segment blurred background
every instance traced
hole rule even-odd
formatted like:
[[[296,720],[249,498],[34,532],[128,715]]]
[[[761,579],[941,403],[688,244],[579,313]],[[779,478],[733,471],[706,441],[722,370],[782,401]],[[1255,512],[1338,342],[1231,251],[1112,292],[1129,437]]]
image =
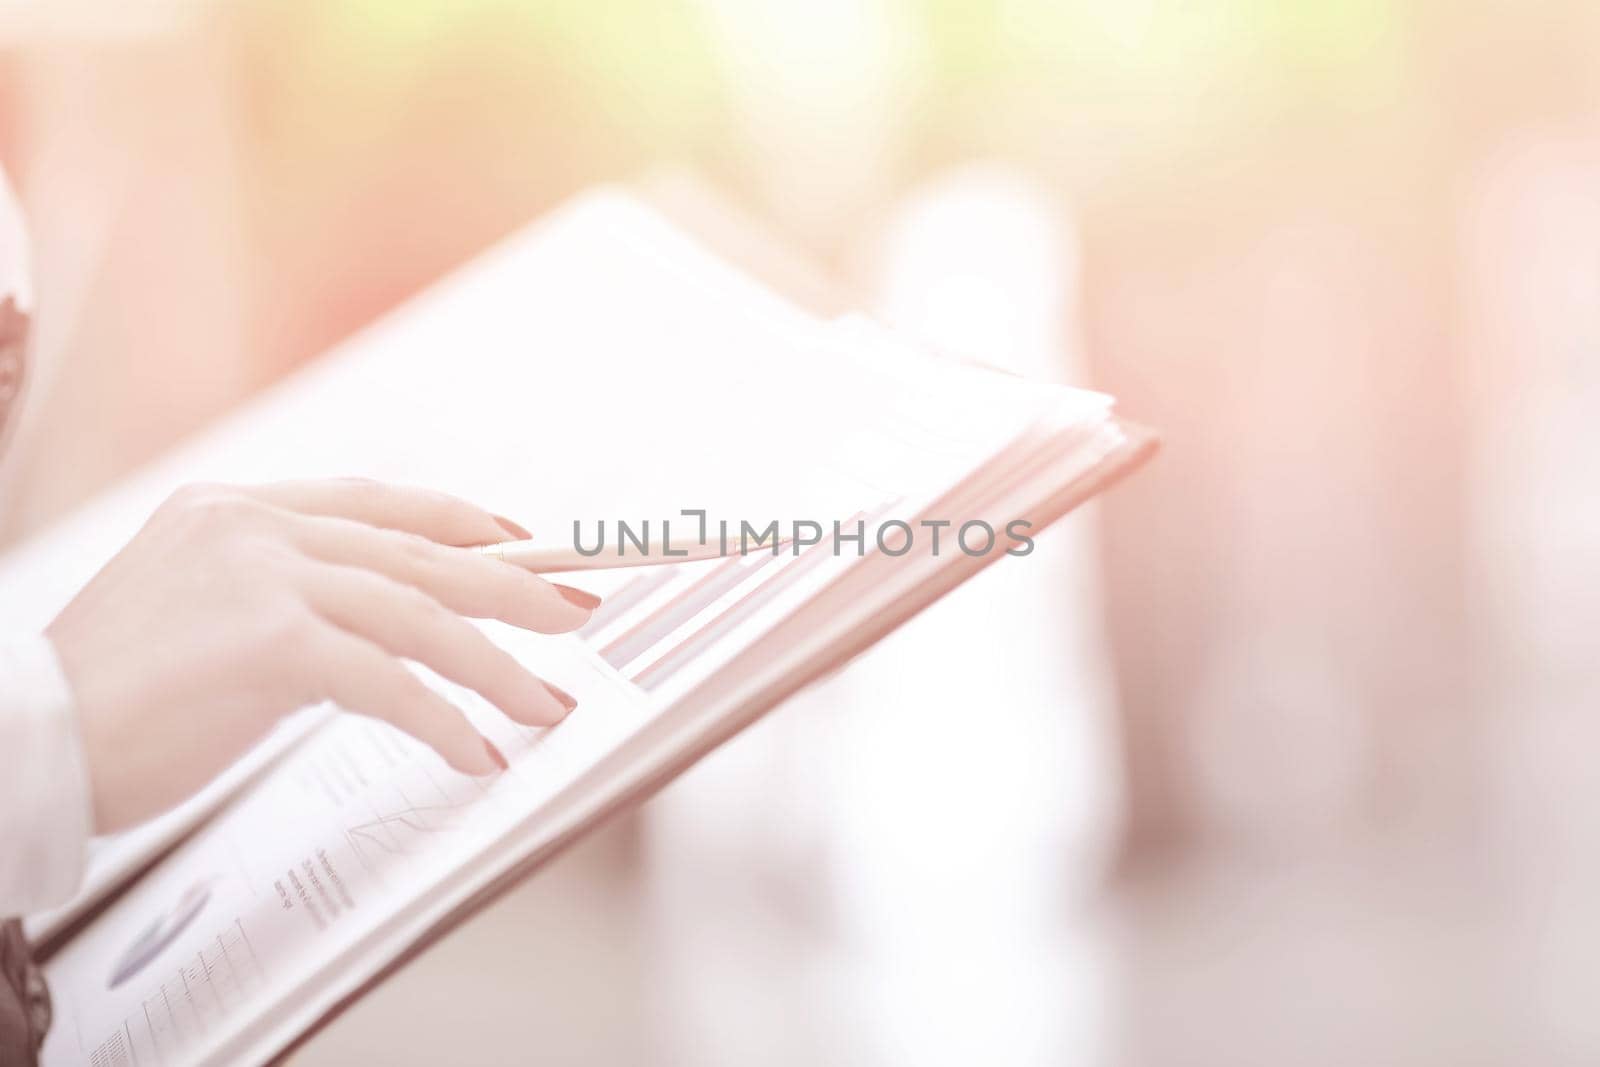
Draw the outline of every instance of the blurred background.
[[[1578,0],[1213,0],[617,1],[203,0],[0,0],[0,155],[30,214],[41,308],[30,409],[0,482],[0,544],[26,535],[576,191],[607,180],[694,187],[813,265],[835,291],[945,349],[1108,392],[1167,441],[1159,462],[1045,541],[1041,567],[997,568],[692,771],[644,809],[592,838],[397,977],[297,1052],[294,1062],[828,1063],[1590,1063],[1599,1058],[1600,724],[1600,495],[1590,466],[1600,447],[1600,7]],[[1017,623],[990,647],[970,647],[973,615]],[[957,679],[926,676],[959,635],[968,660]]]

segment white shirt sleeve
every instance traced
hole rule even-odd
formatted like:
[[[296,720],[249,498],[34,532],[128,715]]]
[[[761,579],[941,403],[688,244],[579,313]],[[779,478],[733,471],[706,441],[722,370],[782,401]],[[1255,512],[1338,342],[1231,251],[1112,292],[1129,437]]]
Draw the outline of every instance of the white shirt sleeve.
[[[52,645],[43,635],[0,645],[0,917],[20,915],[62,903],[77,889],[84,870],[86,848],[92,829],[92,799],[72,695]]]

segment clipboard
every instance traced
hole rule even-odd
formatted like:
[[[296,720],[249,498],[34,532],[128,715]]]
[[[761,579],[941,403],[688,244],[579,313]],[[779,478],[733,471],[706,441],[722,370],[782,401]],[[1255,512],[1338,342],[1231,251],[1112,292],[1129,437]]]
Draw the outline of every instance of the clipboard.
[[[920,584],[918,596],[902,601],[894,612],[880,614],[873,624],[841,637],[837,645],[804,669],[795,669],[765,686],[762,696],[739,715],[729,717],[715,732],[680,751],[664,767],[625,785],[587,815],[483,885],[411,939],[409,944],[359,985],[342,996],[268,1062],[285,1065],[293,1053],[360,1000],[465,923],[542,869],[577,841],[615,817],[643,803],[701,759],[763,717],[808,684],[833,673],[954,588],[1004,556],[1000,551],[976,557],[961,556],[961,564],[941,570],[942,581]],[[1144,426],[1118,419],[1125,440],[1093,470],[1063,486],[1027,516],[1040,531],[1125,478],[1149,461],[1159,449],[1159,435]]]

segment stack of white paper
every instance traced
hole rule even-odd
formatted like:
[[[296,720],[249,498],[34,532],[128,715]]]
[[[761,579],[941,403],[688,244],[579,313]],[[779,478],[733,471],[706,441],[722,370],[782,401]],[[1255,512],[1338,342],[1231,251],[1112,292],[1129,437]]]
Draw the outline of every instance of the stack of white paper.
[[[386,724],[325,711],[303,714],[200,800],[106,852],[87,901],[188,827],[200,828],[64,942],[47,964],[58,1016],[45,1050],[46,1064],[219,1063],[269,1059],[415,945],[608,811],[647,791],[820,672],[831,669],[981,566],[1027,544],[1004,535],[1036,533],[1136,451],[1103,396],[1023,381],[913,353],[866,319],[819,321],[741,277],[625,196],[591,195],[501,247],[15,558],[0,583],[32,582],[8,622],[39,624],[92,569],[67,560],[102,560],[171,486],[196,477],[239,481],[351,473],[445,488],[519,519],[549,544],[569,541],[575,518],[591,540],[600,519],[691,535],[702,511],[714,538],[724,520],[797,538],[778,552],[575,577],[606,600],[584,632],[549,639],[487,622],[485,629],[533,670],[578,697],[578,711],[548,731],[519,727],[472,693],[428,675],[510,759],[510,770],[492,779],[468,779]],[[58,932],[77,907],[34,924]]]

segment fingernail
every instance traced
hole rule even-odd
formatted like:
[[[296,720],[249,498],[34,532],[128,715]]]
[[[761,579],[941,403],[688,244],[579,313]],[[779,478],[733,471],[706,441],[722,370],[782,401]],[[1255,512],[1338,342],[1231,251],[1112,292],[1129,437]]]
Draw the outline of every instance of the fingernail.
[[[553,587],[567,602],[585,610],[592,611],[602,603],[601,598],[591,593],[569,586],[557,583],[552,583]]]
[[[547,690],[570,712],[577,706],[577,700],[568,693],[548,681],[542,683]]]
[[[507,771],[509,767],[508,761],[496,746],[485,737],[483,741],[486,752],[495,765],[502,771]]]
[[[496,515],[492,516],[499,525],[516,539],[523,540],[532,539],[532,533],[519,524],[503,516]]]

